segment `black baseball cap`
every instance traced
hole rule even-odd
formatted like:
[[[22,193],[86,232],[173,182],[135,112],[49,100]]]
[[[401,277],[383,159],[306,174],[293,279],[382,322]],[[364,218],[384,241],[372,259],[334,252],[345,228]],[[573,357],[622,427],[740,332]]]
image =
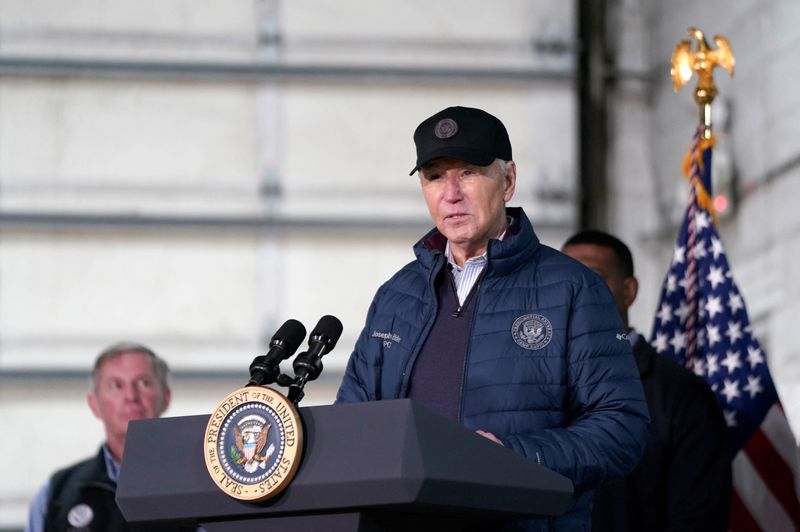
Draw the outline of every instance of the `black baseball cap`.
[[[434,159],[447,156],[480,166],[487,166],[497,159],[512,160],[512,151],[508,134],[504,125],[498,118],[480,109],[456,106],[445,109],[424,120],[417,128],[414,133],[417,156],[416,164],[409,175],[413,175],[420,167]]]

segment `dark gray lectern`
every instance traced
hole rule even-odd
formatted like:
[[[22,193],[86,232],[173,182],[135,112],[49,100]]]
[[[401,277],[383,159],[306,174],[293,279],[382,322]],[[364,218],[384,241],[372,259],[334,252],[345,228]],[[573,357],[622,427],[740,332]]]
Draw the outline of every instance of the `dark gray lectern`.
[[[184,523],[190,526],[200,524],[209,532],[240,531],[269,528],[283,532],[315,530],[338,531],[406,530],[415,527],[422,530],[472,530],[481,522],[488,528],[510,520],[563,514],[573,493],[570,480],[478,435],[452,421],[405,400],[300,408],[305,434],[305,450],[299,470],[290,486],[275,498],[257,503],[237,501],[221,491],[210,479],[204,460],[203,439],[209,415],[132,422],[129,428],[116,498],[125,518],[131,523]]]

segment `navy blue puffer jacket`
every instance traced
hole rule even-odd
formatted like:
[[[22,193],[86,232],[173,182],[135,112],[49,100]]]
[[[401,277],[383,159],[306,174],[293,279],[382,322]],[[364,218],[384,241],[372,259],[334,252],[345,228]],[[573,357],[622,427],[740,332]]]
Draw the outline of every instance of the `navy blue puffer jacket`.
[[[475,316],[466,357],[459,420],[465,427],[489,431],[499,437],[506,446],[573,480],[576,497],[566,515],[554,520],[530,522],[529,530],[580,530],[589,527],[590,491],[610,478],[623,476],[637,464],[647,439],[648,412],[634,359],[614,302],[604,281],[579,263],[540,242],[522,209],[512,208],[507,211],[514,220],[503,241],[489,241],[488,262],[475,297]],[[372,401],[407,397],[410,371],[436,317],[437,301],[433,280],[447,261],[443,254],[445,238],[434,229],[415,246],[417,260],[404,267],[379,289],[369,310],[365,327],[350,358],[336,402]]]

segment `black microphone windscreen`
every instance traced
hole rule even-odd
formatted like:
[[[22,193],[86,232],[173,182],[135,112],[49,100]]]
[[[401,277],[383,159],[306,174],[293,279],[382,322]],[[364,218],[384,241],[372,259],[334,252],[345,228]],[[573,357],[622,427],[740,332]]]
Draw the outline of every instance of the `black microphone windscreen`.
[[[333,349],[342,333],[343,329],[343,325],[339,319],[330,315],[324,315],[318,322],[310,336],[312,337],[321,335],[327,337],[327,350],[329,351]]]
[[[306,330],[302,323],[293,319],[289,319],[281,326],[270,341],[281,340],[287,343],[289,348],[286,350],[293,353],[301,344],[306,335]]]

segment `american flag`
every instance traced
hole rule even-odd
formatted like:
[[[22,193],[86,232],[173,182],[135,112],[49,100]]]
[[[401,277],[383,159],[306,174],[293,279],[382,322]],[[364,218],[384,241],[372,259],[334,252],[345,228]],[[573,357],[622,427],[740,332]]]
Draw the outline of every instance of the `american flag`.
[[[734,281],[716,225],[716,215],[711,199],[711,156],[713,139],[704,139],[701,126],[694,137],[685,169],[690,182],[690,200],[675,247],[671,265],[664,282],[654,324],[651,342],[657,351],[685,365],[706,380],[721,404],[729,430],[734,488],[729,528],[733,531],[800,531],[800,474],[797,445],[784,413],[768,368],[766,356],[752,332],[743,298]]]

